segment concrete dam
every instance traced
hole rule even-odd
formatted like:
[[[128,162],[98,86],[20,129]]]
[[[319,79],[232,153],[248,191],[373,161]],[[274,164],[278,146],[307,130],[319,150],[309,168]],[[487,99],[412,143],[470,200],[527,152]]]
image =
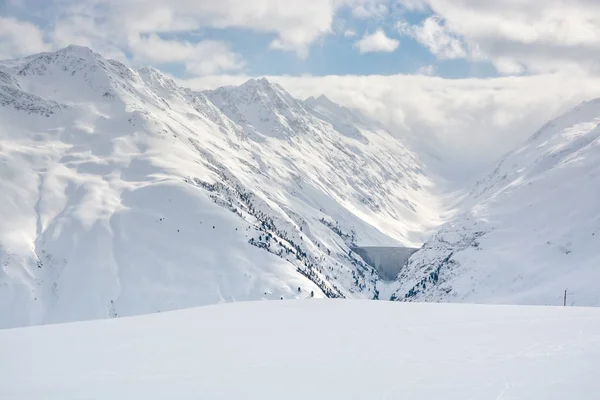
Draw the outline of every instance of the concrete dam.
[[[381,279],[390,281],[395,279],[402,267],[412,254],[418,250],[417,248],[397,247],[353,247],[352,250],[363,258],[363,260],[377,270]]]

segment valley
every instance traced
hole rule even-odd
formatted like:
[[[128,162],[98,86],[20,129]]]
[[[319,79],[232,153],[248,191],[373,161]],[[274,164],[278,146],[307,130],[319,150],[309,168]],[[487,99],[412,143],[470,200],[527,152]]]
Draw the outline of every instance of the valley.
[[[292,97],[284,88],[263,78],[204,92],[184,88],[153,68],[132,69],[83,47],[72,46],[56,51],[0,62],[0,191],[3,203],[0,213],[0,328],[138,315],[212,304],[256,300],[327,298],[546,305],[558,304],[566,287],[573,293],[571,305],[598,306],[596,251],[600,216],[596,205],[599,101],[588,102],[547,124],[521,147],[506,156],[476,184],[447,182],[398,136],[357,112],[337,105],[323,95],[302,100]]]
[[[378,272],[379,277],[384,280],[394,281],[403,266],[412,254],[418,250],[417,248],[397,247],[355,247],[351,249],[358,254],[366,263],[374,267]]]

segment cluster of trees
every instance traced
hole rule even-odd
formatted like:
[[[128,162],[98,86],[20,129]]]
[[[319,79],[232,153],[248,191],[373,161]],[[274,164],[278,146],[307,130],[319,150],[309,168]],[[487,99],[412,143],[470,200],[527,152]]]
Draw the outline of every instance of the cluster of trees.
[[[450,253],[448,256],[443,259],[437,267],[426,276],[424,277],[405,294],[404,297],[405,299],[409,299],[414,297],[422,291],[426,290],[428,284],[434,285],[438,284],[441,270],[443,266],[454,264],[455,262],[454,260],[450,260],[454,253]],[[392,301],[398,299],[394,294],[391,299]]]
[[[244,209],[259,222],[258,228],[261,233],[257,239],[253,238],[249,239],[250,244],[268,251],[284,259],[293,253],[297,260],[301,261],[305,268],[299,268],[297,270],[317,285],[327,297],[336,298],[344,297],[341,291],[333,284],[327,284],[319,277],[318,270],[322,273],[322,269],[315,266],[314,262],[301,245],[288,236],[287,231],[280,230],[276,225],[273,218],[255,206],[253,193],[247,191],[241,186],[237,184],[234,188],[221,182],[209,183],[194,177],[193,182],[208,191],[225,195],[225,200],[216,195],[211,197],[216,203],[227,207],[243,218],[242,212],[234,204],[234,199],[238,199]],[[271,249],[271,242],[279,246],[277,251]],[[224,175],[220,173],[222,180],[228,181]]]
[[[239,216],[243,218],[242,212],[234,204],[232,198],[232,191],[230,187],[220,182],[213,183],[209,183],[201,180],[197,178],[192,179],[196,185],[203,188],[208,191],[214,193],[219,193],[224,194],[227,196],[224,200],[221,196],[213,195],[210,196],[213,201],[217,204],[226,207],[231,211],[235,213]]]
[[[314,291],[311,291],[310,294],[311,297],[314,297]],[[299,287],[298,286],[298,290],[299,294],[301,292],[301,288]]]
[[[326,283],[318,274],[324,274],[323,269],[315,264],[311,257],[304,251],[302,246],[289,237],[286,231],[279,230],[270,216],[260,210],[257,210],[252,203],[252,195],[248,193],[243,199],[248,210],[249,214],[253,215],[259,222],[259,231],[265,232],[259,236],[258,240],[251,238],[249,243],[286,259],[288,255],[294,254],[297,260],[301,261],[305,268],[298,268],[298,272],[300,272],[318,286],[328,298],[343,298],[345,297],[336,285],[330,282]],[[352,257],[351,252],[348,257],[352,265],[356,267],[352,272],[355,285],[360,291],[366,290],[366,277],[364,271],[369,271],[373,277],[373,268],[359,259]],[[346,234],[336,226],[332,224],[334,232],[338,233],[342,238],[346,237],[354,242],[355,234],[354,230],[351,235]],[[280,246],[278,251],[271,250],[271,242],[274,242]],[[322,218],[321,222],[329,226],[327,221]],[[371,282],[375,285],[375,279],[371,278]],[[327,249],[329,256],[331,252]]]
[[[330,288],[320,277],[317,271],[322,271],[322,269],[316,266],[309,255],[305,252],[301,246],[292,239],[289,238],[286,231],[282,231],[277,228],[271,217],[260,211],[253,214],[254,208],[249,208],[251,214],[260,221],[259,230],[264,233],[259,236],[258,240],[251,238],[249,243],[258,247],[263,248],[280,257],[287,259],[287,255],[294,254],[297,260],[301,261],[305,268],[297,268],[298,271],[309,279],[319,287],[328,298],[342,298],[344,297],[340,290],[334,285]],[[271,241],[279,245],[279,251],[276,252],[271,250]],[[276,237],[272,236],[274,232]]]
[[[248,191],[242,186],[238,184],[233,185],[225,175],[216,170],[223,182],[209,183],[194,177],[193,181],[196,185],[216,194],[211,196],[214,202],[226,207],[243,218],[242,210],[258,221],[258,229],[261,233],[258,238],[249,239],[250,244],[268,251],[289,261],[290,254],[303,264],[304,268],[298,268],[298,271],[320,287],[327,297],[344,297],[341,291],[331,281],[329,276],[327,276],[328,283],[320,277],[325,274],[323,270],[313,258],[305,251],[303,246],[290,237],[287,231],[279,229],[276,225],[272,217],[260,209],[255,204],[255,197],[253,193]],[[355,268],[352,272],[352,277],[355,286],[360,292],[367,289],[366,281],[370,280],[375,286],[377,274],[372,267],[358,257],[354,257],[351,250],[347,258]],[[343,231],[337,222],[333,223],[321,217],[320,221],[340,237],[350,247],[355,246],[356,233],[353,229],[349,234]],[[325,249],[328,255],[332,254],[330,249]],[[316,247],[321,248],[319,242]],[[375,299],[379,294],[375,292]],[[368,279],[365,272],[370,275]],[[300,235],[300,241],[304,240]]]
[[[305,269],[297,268],[297,271],[306,277],[317,285],[328,298],[346,298],[336,286],[335,284],[331,284],[331,287],[325,284],[325,282],[317,275],[313,269]]]
[[[364,271],[368,271],[372,276],[377,274],[372,267],[360,259],[353,256],[352,249],[348,253],[347,257],[350,262],[356,269],[352,271],[352,275],[355,285],[360,291],[364,291],[366,288],[366,277]],[[333,223],[322,217],[319,221],[326,226],[343,239],[347,246],[355,248],[356,232],[352,229],[350,234],[344,232],[339,226],[338,222]],[[375,279],[371,277],[371,283],[375,285]],[[376,295],[378,298],[378,293]]]
[[[330,229],[343,239],[345,243],[351,247],[355,247],[356,232],[353,230],[351,230],[351,234],[346,233],[341,229],[339,227],[338,223],[333,224],[332,222],[328,221],[324,218],[320,218],[322,219],[318,220]]]
[[[352,272],[352,276],[354,283],[354,284],[361,292],[365,290],[366,289],[366,285],[364,273],[360,272],[357,272],[357,270],[353,270]],[[363,279],[361,281],[360,277],[361,278]]]

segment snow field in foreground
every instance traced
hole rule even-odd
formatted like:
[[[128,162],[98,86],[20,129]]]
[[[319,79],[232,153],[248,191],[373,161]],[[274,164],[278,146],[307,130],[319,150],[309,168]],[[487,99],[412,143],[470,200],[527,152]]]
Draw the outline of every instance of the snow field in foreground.
[[[600,391],[600,310],[588,308],[499,306],[401,303],[360,301],[305,300],[226,304],[144,316],[5,330],[0,331],[0,399],[314,399],[513,399],[536,400],[567,399],[597,399]]]

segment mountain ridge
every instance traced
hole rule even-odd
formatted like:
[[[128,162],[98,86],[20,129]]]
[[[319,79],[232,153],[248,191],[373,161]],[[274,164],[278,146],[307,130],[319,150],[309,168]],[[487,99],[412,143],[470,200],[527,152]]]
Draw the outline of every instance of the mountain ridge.
[[[600,260],[595,250],[600,230],[600,211],[595,202],[599,185],[600,98],[581,104],[544,125],[519,147],[502,158],[495,169],[478,181],[462,201],[458,215],[447,223],[411,257],[397,279],[397,289],[391,299],[406,301],[438,301],[554,305],[562,304],[565,289],[570,299],[569,305],[594,306],[600,305],[600,298],[593,282],[600,278],[600,274],[595,266]]]
[[[600,278],[594,268],[600,220],[595,204],[598,170],[597,147],[600,142],[600,99],[586,102],[543,126],[518,149],[504,156],[497,167],[467,191],[449,194],[443,181],[417,152],[379,124],[322,96],[299,100],[265,78],[203,92],[185,89],[153,67],[133,69],[76,45],[54,52],[0,62],[0,189],[4,203],[0,216],[0,328],[142,314],[223,302],[317,297],[524,304],[560,304],[563,289],[568,289],[572,305],[600,305],[593,283]],[[390,246],[421,249],[412,254],[394,282],[385,281],[353,248]]]
[[[221,91],[221,95],[233,100],[239,115],[213,99],[215,92],[202,93],[183,88],[151,67],[134,70],[84,48],[73,46],[54,52],[1,62],[0,99],[7,98],[0,110],[0,190],[6,205],[0,213],[0,326],[7,327],[142,314],[222,302],[269,299],[319,297],[378,298],[379,274],[349,248],[355,245],[413,245],[421,242],[440,221],[443,207],[435,192],[434,178],[420,162],[418,156],[383,129],[355,126],[366,141],[347,136],[278,86],[261,79]],[[19,106],[28,100],[38,113]]]

